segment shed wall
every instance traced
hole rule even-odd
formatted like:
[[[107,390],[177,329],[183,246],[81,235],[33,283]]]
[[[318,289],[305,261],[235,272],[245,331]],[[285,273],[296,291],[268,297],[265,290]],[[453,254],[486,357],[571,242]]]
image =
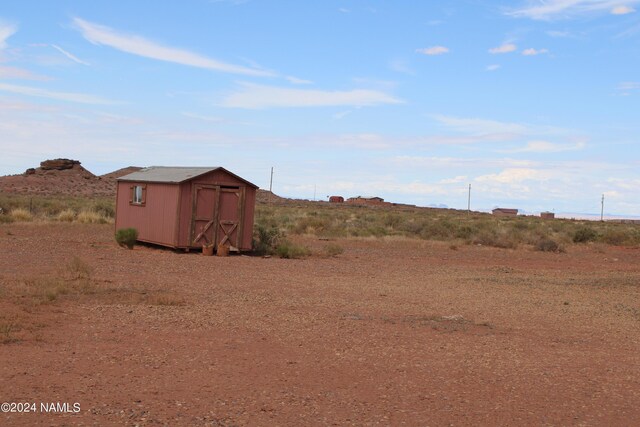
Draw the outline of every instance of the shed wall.
[[[132,227],[138,229],[138,240],[172,246],[176,246],[176,232],[179,192],[179,186],[174,184],[156,183],[146,183],[145,205],[135,205],[130,203],[130,189],[134,182],[118,182],[117,200],[116,229]]]
[[[247,186],[245,196],[245,211],[243,231],[242,242],[243,247],[240,249],[244,249],[248,250],[252,249],[253,228],[255,211],[256,197],[257,192],[255,188]]]

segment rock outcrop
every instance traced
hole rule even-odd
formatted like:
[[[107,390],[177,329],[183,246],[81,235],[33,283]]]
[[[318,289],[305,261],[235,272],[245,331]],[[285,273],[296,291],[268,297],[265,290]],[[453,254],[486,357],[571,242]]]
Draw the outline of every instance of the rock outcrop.
[[[40,169],[45,170],[61,170],[72,169],[76,165],[80,165],[81,162],[77,160],[73,160],[69,159],[59,158],[60,159],[46,160],[40,163]]]

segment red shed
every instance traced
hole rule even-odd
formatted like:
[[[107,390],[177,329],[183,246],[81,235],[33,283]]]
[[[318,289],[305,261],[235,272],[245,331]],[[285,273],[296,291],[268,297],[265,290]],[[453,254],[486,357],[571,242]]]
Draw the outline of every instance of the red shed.
[[[344,201],[344,197],[340,196],[330,196],[329,198],[329,202],[332,203],[343,203]]]
[[[257,186],[221,167],[164,167],[154,166],[117,178],[116,215],[115,225],[116,229],[132,227],[138,229],[138,240],[174,248],[198,248],[205,244],[229,243],[232,251],[251,250],[256,192]]]

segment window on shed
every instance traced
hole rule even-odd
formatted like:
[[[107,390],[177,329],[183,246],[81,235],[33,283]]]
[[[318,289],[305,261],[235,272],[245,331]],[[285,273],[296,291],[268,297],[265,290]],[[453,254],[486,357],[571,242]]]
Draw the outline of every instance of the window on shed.
[[[129,188],[131,188],[131,192],[130,203],[136,205],[144,205],[146,202],[146,185],[133,185]]]

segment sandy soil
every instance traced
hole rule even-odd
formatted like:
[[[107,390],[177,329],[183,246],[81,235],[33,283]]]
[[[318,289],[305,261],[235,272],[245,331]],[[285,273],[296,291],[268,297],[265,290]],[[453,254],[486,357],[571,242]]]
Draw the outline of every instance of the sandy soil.
[[[13,322],[0,347],[0,402],[79,402],[79,413],[0,413],[0,425],[200,425],[221,426],[244,425],[521,425],[635,425],[640,416],[640,249],[593,246],[571,247],[566,255],[468,246],[409,240],[336,240],[346,251],[335,259],[316,255],[302,261],[240,256],[217,258],[147,247],[123,250],[112,241],[112,226],[69,224],[10,224],[0,226],[0,322]],[[46,280],[74,281],[68,265],[77,256],[92,268],[91,290],[67,294],[45,303],[25,291]],[[319,253],[327,242],[309,239],[303,241]]]

